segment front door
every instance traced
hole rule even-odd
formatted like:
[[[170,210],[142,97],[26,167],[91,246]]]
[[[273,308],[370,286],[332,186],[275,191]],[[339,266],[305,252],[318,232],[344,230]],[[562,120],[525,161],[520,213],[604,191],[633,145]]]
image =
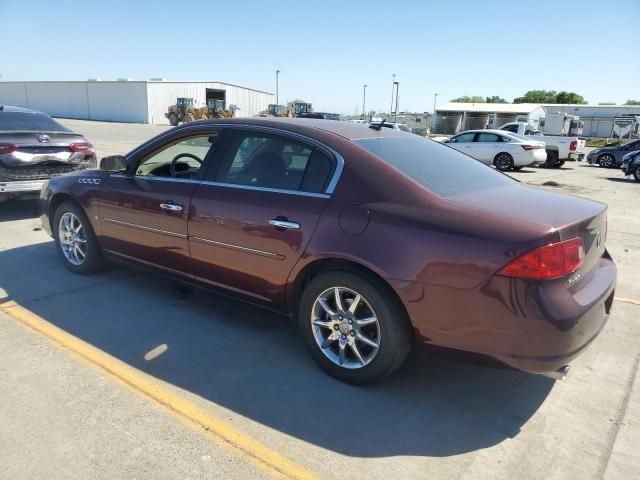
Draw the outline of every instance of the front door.
[[[187,272],[190,263],[187,236],[187,221],[191,199],[200,181],[199,177],[203,172],[203,166],[216,138],[215,132],[178,138],[162,143],[138,160],[133,160],[132,174],[111,174],[102,186],[100,209],[103,248],[113,253],[174,271]]]
[[[207,179],[198,188],[192,200],[192,213],[188,229],[193,273],[207,281],[254,297],[263,301],[283,302],[285,285],[290,272],[304,251],[329,198],[326,190],[335,169],[337,160],[321,146],[303,142],[288,136],[240,128],[233,133],[216,169],[207,172]]]

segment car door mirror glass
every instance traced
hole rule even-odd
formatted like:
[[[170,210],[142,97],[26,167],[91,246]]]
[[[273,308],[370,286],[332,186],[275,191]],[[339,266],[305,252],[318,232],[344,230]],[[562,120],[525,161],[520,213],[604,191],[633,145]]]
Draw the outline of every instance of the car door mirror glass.
[[[103,157],[100,162],[100,169],[109,172],[125,172],[127,169],[127,162],[125,157],[121,155],[115,155],[111,156]]]

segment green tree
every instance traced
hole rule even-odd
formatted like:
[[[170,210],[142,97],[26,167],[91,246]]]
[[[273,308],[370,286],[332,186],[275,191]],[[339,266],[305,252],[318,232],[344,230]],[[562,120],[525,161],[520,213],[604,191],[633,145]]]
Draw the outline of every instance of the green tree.
[[[555,103],[562,104],[585,104],[587,103],[584,98],[580,95],[576,93],[572,92],[560,91],[556,96]]]
[[[522,97],[518,97],[514,99],[513,103],[556,103],[557,91],[535,90],[530,90],[525,93]]]
[[[491,97],[486,97],[486,102],[489,103],[501,103],[505,104],[508,103],[507,100],[501,97],[497,96],[489,96]]]
[[[451,102],[464,103],[486,103],[485,97],[479,96],[463,96],[451,100]]]
[[[624,105],[640,105],[640,100],[638,100],[628,99],[625,103]]]

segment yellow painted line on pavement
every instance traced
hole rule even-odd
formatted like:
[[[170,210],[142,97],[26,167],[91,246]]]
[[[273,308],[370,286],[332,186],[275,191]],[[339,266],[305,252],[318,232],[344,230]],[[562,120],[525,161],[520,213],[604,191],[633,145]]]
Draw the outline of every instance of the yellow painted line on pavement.
[[[0,304],[0,310],[26,325],[106,372],[133,391],[160,404],[199,430],[223,446],[228,448],[272,477],[305,480],[318,478],[315,474],[246,435],[219,418],[172,392],[155,380],[80,339],[46,321],[27,309],[12,301]]]
[[[620,297],[616,297],[618,296],[614,297],[614,301],[625,303],[633,304],[636,305],[640,305],[640,300],[628,299],[629,298]]]

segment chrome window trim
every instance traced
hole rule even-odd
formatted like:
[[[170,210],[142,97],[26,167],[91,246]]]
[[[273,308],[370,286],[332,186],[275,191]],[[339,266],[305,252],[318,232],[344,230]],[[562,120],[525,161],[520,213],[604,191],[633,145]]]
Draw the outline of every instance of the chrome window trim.
[[[338,152],[319,141],[306,135],[273,127],[265,126],[244,124],[218,123],[211,123],[204,125],[197,125],[184,127],[179,131],[189,134],[190,132],[195,133],[217,128],[231,128],[247,130],[251,130],[291,137],[304,141],[324,150],[332,155],[336,161],[335,169],[332,178],[323,193],[315,193],[276,189],[268,189],[265,191],[276,191],[280,192],[313,195],[332,195],[335,189],[344,169],[344,159]],[[173,128],[153,140],[153,143],[159,142],[166,137],[171,137],[175,132]],[[128,159],[149,144],[147,142],[128,153],[125,157]],[[205,181],[201,182],[219,185],[237,185],[220,182],[210,182]],[[178,179],[185,181],[190,179]],[[251,187],[254,188],[262,188],[260,187]]]
[[[141,175],[128,175],[120,173],[113,173],[109,176],[111,177],[137,179],[161,181],[166,181],[188,183],[202,183],[202,181],[193,179],[180,178],[174,177],[147,176]]]
[[[294,190],[290,190],[255,186],[222,182],[206,181],[200,182],[205,185],[224,187],[246,190],[259,191],[292,195],[320,198],[328,199],[331,195],[324,193],[313,193]]]
[[[188,235],[175,232],[172,232],[154,228],[131,223],[113,219],[104,216],[102,220],[106,222],[128,227],[161,234],[179,238],[186,239]]]
[[[200,243],[207,244],[244,252],[272,258],[276,258],[281,260],[285,257],[279,254],[255,249],[227,243],[212,240],[200,237],[192,236],[188,239]]]

